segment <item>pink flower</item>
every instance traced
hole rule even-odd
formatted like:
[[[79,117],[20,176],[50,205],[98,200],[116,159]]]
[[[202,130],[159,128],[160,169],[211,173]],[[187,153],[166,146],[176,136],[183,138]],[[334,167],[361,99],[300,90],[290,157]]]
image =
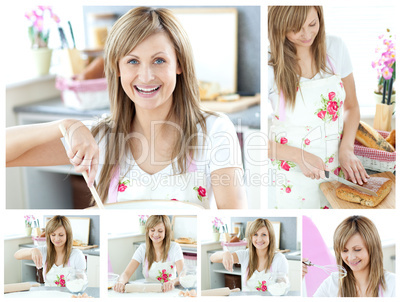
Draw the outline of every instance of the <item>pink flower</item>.
[[[334,93],[336,92],[330,92],[328,95],[329,100],[332,101],[336,94]]]
[[[264,281],[266,280],[262,281],[262,285],[266,285],[266,281]]]
[[[179,200],[173,198],[170,200],[177,201]]]
[[[340,101],[340,107],[342,107],[343,103],[343,101]]]
[[[267,291],[267,286],[263,285],[261,288],[262,291]]]
[[[332,118],[332,121],[335,122],[336,121],[338,117],[336,113],[335,113]]]
[[[280,141],[281,144],[286,144],[288,142],[287,138],[283,137],[282,137]]]
[[[259,291],[261,291],[261,288],[257,287],[256,289]]]
[[[54,283],[57,285],[60,283],[57,281]]]
[[[206,189],[200,186],[198,189],[198,193],[201,197],[205,197],[206,195]]]
[[[162,278],[166,279],[167,278],[167,274],[163,274],[162,277]]]
[[[166,269],[164,269],[163,268],[162,273],[165,273],[166,271]]]
[[[286,170],[287,171],[291,170],[290,169],[290,168],[289,164],[285,161],[281,160],[281,165],[280,165],[282,169]]]
[[[64,279],[64,275],[60,275],[61,280],[63,277]]]
[[[170,269],[173,269],[173,265],[169,266],[172,268]]]
[[[169,278],[172,277],[172,274],[169,274]]]
[[[163,279],[160,277],[158,277],[157,280],[160,281]]]
[[[311,144],[310,143],[310,140],[309,139],[305,139],[304,143],[307,145]]]
[[[316,115],[321,119],[325,119],[324,118],[326,114],[326,111],[323,110],[321,111]]]
[[[340,172],[341,168],[342,167],[339,167],[334,170],[334,174],[338,176]]]
[[[124,184],[119,184],[118,189],[119,192],[124,192],[127,188],[128,187]]]
[[[382,75],[385,80],[389,80],[392,76],[393,70],[392,68],[384,67],[382,70]]]
[[[343,83],[341,81],[340,84],[341,88],[343,88]]]
[[[329,207],[325,206],[324,205],[323,209],[329,209]]]
[[[290,187],[286,187],[286,191],[285,189],[286,193],[291,193],[291,188]]]
[[[327,106],[327,110],[329,114],[334,115],[338,110],[338,106],[336,102],[334,101],[329,101]]]
[[[334,159],[333,157],[330,157],[328,161],[330,163],[332,163]]]

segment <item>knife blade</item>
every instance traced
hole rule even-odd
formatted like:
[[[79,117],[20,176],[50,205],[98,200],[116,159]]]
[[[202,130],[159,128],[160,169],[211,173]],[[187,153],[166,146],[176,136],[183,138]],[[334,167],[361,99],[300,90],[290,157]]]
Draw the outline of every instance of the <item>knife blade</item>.
[[[332,179],[355,189],[366,194],[377,197],[378,196],[375,192],[361,186],[352,182],[348,181],[345,179],[341,177],[337,176],[329,171],[325,171],[325,174],[326,178]]]

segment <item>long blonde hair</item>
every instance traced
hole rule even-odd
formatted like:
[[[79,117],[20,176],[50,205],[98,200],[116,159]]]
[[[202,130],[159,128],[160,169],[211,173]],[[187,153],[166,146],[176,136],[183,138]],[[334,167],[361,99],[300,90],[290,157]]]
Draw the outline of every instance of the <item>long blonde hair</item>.
[[[299,32],[306,20],[309,11],[312,7],[317,11],[320,27],[317,35],[311,47],[314,67],[316,71],[323,71],[330,74],[331,72],[327,65],[327,56],[325,36],[325,27],[322,6],[268,6],[268,37],[270,44],[270,59],[268,63],[274,70],[274,76],[278,91],[283,93],[286,105],[294,109],[296,98],[296,94],[300,83],[301,71],[299,66],[296,48],[292,42],[287,39],[286,34],[291,31]]]
[[[45,231],[47,248],[46,273],[52,268],[56,261],[56,251],[54,246],[50,239],[52,233],[56,231],[59,227],[63,227],[66,232],[66,241],[64,247],[63,267],[67,265],[72,251],[73,245],[73,237],[72,228],[70,222],[68,218],[64,216],[55,216],[49,220],[46,225]]]
[[[167,118],[174,116],[178,118],[181,133],[175,144],[171,155],[171,159],[177,156],[177,166],[172,167],[179,173],[186,173],[188,157],[196,156],[198,137],[197,123],[201,125],[202,132],[206,135],[206,123],[205,116],[200,108],[199,86],[196,76],[192,50],[189,39],[183,28],[171,11],[161,8],[138,7],[131,10],[116,21],[107,38],[105,50],[105,72],[108,83],[111,115],[99,123],[91,132],[95,137],[99,132],[105,140],[105,162],[101,171],[97,188],[103,203],[107,199],[109,185],[113,174],[118,165],[126,158],[126,154],[130,151],[125,139],[129,138],[136,111],[134,103],[125,93],[120,82],[119,73],[119,60],[128,54],[140,43],[153,34],[161,32],[166,33],[173,44],[182,73],[177,75],[176,86],[173,92],[173,103]],[[207,114],[214,113],[203,111]],[[194,149],[194,154],[189,151]]]
[[[152,264],[156,259],[155,250],[152,241],[149,236],[149,230],[153,228],[158,224],[163,223],[165,228],[165,236],[162,243],[163,249],[162,258],[162,262],[166,261],[170,247],[171,237],[171,226],[169,217],[165,215],[151,215],[147,220],[145,225],[146,233],[146,250],[145,257],[148,261],[148,269],[150,269]]]
[[[341,254],[348,240],[355,234],[360,234],[364,241],[370,258],[369,283],[366,294],[372,297],[378,297],[380,285],[386,291],[386,286],[384,274],[383,261],[383,255],[381,241],[378,231],[373,222],[369,219],[363,216],[352,216],[345,219],[336,229],[334,235],[334,247],[337,263],[338,265],[342,265],[347,271],[347,276],[339,280],[339,287],[338,296],[345,297],[357,297],[356,281],[353,272],[343,260]]]
[[[248,280],[250,279],[254,272],[258,267],[258,258],[257,254],[256,249],[252,243],[253,235],[258,232],[261,228],[265,227],[268,229],[269,243],[267,253],[268,260],[265,267],[265,271],[269,270],[272,264],[275,254],[276,248],[274,228],[270,221],[267,219],[258,218],[251,223],[248,227],[246,231],[246,237],[248,241],[249,255],[249,263],[248,270],[249,268],[247,279]]]

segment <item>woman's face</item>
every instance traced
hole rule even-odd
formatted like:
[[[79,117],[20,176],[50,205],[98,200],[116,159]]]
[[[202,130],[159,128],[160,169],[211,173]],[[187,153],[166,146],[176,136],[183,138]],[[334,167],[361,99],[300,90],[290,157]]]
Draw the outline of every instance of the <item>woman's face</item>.
[[[269,235],[267,227],[262,227],[254,234],[253,235],[252,240],[253,246],[257,249],[267,249],[269,245],[270,241],[269,240]]]
[[[165,237],[165,227],[163,223],[162,222],[149,229],[149,236],[152,242],[155,243],[162,243]]]
[[[313,43],[319,31],[320,26],[319,21],[318,15],[316,9],[312,7],[309,11],[305,22],[302,27],[300,31],[298,32],[291,31],[286,34],[287,39],[294,44],[296,48],[303,47],[310,47]]]
[[[166,33],[160,32],[151,35],[138,45],[126,56],[119,60],[120,79],[124,91],[135,104],[137,110],[153,110],[157,108],[163,108],[169,111],[172,104],[172,94],[176,85],[176,76],[181,73],[173,44]]]
[[[370,260],[369,254],[366,246],[365,242],[359,233],[357,233],[350,237],[341,253],[342,258],[344,262],[348,265],[353,272],[360,272],[365,270],[369,268]]]
[[[50,239],[54,246],[60,248],[58,247],[62,247],[65,245],[67,238],[66,231],[64,227],[62,226],[58,227],[53,233],[50,234]]]

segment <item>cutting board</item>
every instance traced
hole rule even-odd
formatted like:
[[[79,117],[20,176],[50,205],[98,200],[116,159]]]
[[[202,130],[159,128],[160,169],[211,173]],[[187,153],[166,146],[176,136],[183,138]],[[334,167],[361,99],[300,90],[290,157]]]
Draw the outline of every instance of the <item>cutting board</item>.
[[[93,248],[97,248],[99,246],[97,245],[90,245],[86,246],[74,246],[72,247],[80,250],[88,250]]]
[[[330,182],[324,182],[320,184],[320,188],[326,197],[328,201],[334,209],[372,209],[373,207],[364,206],[359,204],[346,201],[338,198],[335,191],[340,184],[340,183],[336,181]],[[390,209],[395,209],[395,175],[390,172],[381,172],[383,173],[373,174],[369,177],[385,177],[391,179],[393,183],[391,190],[388,196],[378,205],[373,209]]]
[[[246,109],[252,106],[260,103],[260,96],[258,93],[257,95],[249,97],[240,97],[240,99],[236,101],[229,102],[207,101],[203,101],[201,102],[201,106],[206,109],[212,111],[227,113],[231,113],[241,111]]]

